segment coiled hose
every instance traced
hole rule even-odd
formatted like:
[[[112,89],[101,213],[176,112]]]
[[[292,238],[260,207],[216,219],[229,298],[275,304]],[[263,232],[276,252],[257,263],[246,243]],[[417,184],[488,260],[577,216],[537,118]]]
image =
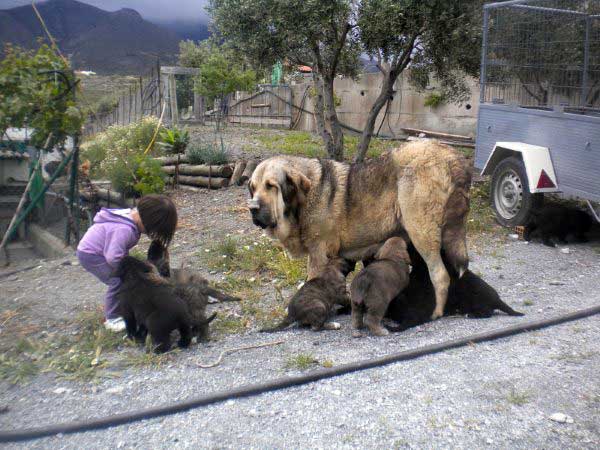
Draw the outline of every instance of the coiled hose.
[[[392,354],[385,356],[318,370],[298,376],[277,378],[267,382],[248,385],[171,404],[118,414],[107,417],[11,431],[6,430],[0,431],[0,443],[24,441],[55,435],[60,433],[64,434],[103,429],[134,422],[187,411],[196,408],[222,402],[233,399],[244,398],[301,385],[354,372],[387,365],[401,361],[409,360],[476,343],[490,341],[589,317],[600,313],[600,305],[550,318],[528,322],[452,340]]]

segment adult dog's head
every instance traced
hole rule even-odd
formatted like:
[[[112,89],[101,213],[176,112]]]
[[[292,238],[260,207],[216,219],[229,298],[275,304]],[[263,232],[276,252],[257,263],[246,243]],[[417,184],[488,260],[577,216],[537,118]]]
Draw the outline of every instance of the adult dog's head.
[[[293,227],[297,225],[299,220],[299,212],[304,203],[311,186],[311,182],[301,171],[291,166],[290,162],[285,159],[275,157],[264,161],[257,166],[248,184],[251,198],[248,203],[254,224],[266,230],[268,234],[283,241],[288,238]]]

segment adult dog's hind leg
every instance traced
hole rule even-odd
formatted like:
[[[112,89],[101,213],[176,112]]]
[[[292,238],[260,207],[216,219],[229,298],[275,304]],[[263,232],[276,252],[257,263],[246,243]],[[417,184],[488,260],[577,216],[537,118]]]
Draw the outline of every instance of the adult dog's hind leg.
[[[419,230],[415,229],[411,223],[405,220],[405,225],[414,246],[426,263],[435,292],[436,304],[430,319],[435,320],[443,316],[445,306],[447,299],[450,278],[445,266],[440,252],[441,248],[441,243],[439,238],[440,230],[436,230],[429,227]]]
[[[402,222],[407,233],[415,248],[424,260],[427,265],[431,280],[435,290],[436,304],[431,319],[434,320],[443,316],[444,309],[446,302],[450,278],[441,256],[442,242],[442,226],[446,214],[445,207],[447,199],[443,199],[443,191],[448,188],[449,179],[442,178],[429,177],[426,183],[415,174],[405,173],[398,184],[398,205],[401,212]]]

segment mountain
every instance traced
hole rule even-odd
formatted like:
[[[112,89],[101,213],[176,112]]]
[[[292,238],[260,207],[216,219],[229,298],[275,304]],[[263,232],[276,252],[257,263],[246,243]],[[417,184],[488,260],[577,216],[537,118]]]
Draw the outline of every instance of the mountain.
[[[200,41],[206,39],[211,35],[207,24],[199,21],[194,22],[176,21],[170,22],[155,22],[159,25],[174,32],[182,40],[187,40]]]
[[[101,74],[137,74],[147,71],[149,67],[156,63],[156,57],[160,58],[162,63],[170,64],[175,62],[180,38],[172,31],[143,19],[139,13],[132,9],[124,9],[114,12],[109,12],[75,0],[49,0],[36,6],[62,52],[69,57],[75,69],[94,71]],[[45,38],[43,30],[31,6],[28,5],[0,11],[0,43],[4,44],[10,42],[28,48],[36,47],[38,38]]]

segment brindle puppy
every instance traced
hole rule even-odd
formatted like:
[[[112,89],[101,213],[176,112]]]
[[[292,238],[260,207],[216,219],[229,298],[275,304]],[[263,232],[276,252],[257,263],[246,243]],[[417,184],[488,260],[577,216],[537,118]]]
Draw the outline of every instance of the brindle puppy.
[[[394,237],[387,240],[375,255],[374,260],[357,275],[352,282],[350,287],[352,307],[352,327],[356,330],[362,329],[365,324],[373,335],[382,336],[390,333],[382,326],[381,322],[391,301],[401,293],[409,283],[410,261],[405,242],[401,237]],[[354,332],[354,336],[360,336],[360,332]]]
[[[117,294],[122,315],[125,321],[128,337],[141,343],[145,342],[147,333],[150,333],[156,354],[168,351],[172,345],[170,335],[173,330],[178,329],[180,334],[178,346],[183,348],[189,345],[191,337],[192,318],[184,301],[177,295],[173,286],[163,278],[152,264],[127,256],[120,263],[114,275],[122,280],[122,284]]]
[[[189,288],[193,286],[201,294],[212,297],[222,302],[230,302],[241,301],[240,298],[228,295],[210,286],[207,280],[198,273],[181,268],[175,269],[170,269],[170,259],[168,249],[164,248],[159,242],[153,241],[148,250],[147,259],[157,267],[160,274],[165,277],[170,278],[174,285]]]
[[[398,332],[428,322],[435,305],[435,293],[426,264],[413,247],[409,245],[409,252],[413,266],[408,287],[397,297],[389,305],[386,316],[400,324],[396,326],[385,326],[390,331]],[[514,310],[501,300],[495,289],[470,270],[466,271],[459,279],[457,273],[450,269],[451,280],[448,295],[448,299],[443,315],[461,314],[473,318],[487,318],[492,316],[495,310],[500,310],[511,316],[523,316],[523,314]]]
[[[207,280],[197,273],[183,269],[171,269],[168,250],[162,246],[159,242],[153,241],[149,248],[147,256],[148,261],[155,265],[162,276],[169,281],[174,288],[176,295],[185,301],[189,309],[193,322],[193,335],[197,337],[199,341],[209,341],[209,323],[216,317],[216,313],[207,319],[206,310],[209,296],[216,298],[221,301],[240,301],[239,298],[230,296],[210,287]]]
[[[290,301],[287,315],[279,324],[274,327],[259,330],[263,332],[274,332],[283,330],[297,322],[303,326],[310,326],[313,331],[319,331],[323,329],[331,330],[340,328],[339,323],[328,321],[334,313],[335,304],[346,306],[350,303],[346,289],[346,277],[353,265],[340,258],[331,261],[317,277],[307,281],[294,295]]]

